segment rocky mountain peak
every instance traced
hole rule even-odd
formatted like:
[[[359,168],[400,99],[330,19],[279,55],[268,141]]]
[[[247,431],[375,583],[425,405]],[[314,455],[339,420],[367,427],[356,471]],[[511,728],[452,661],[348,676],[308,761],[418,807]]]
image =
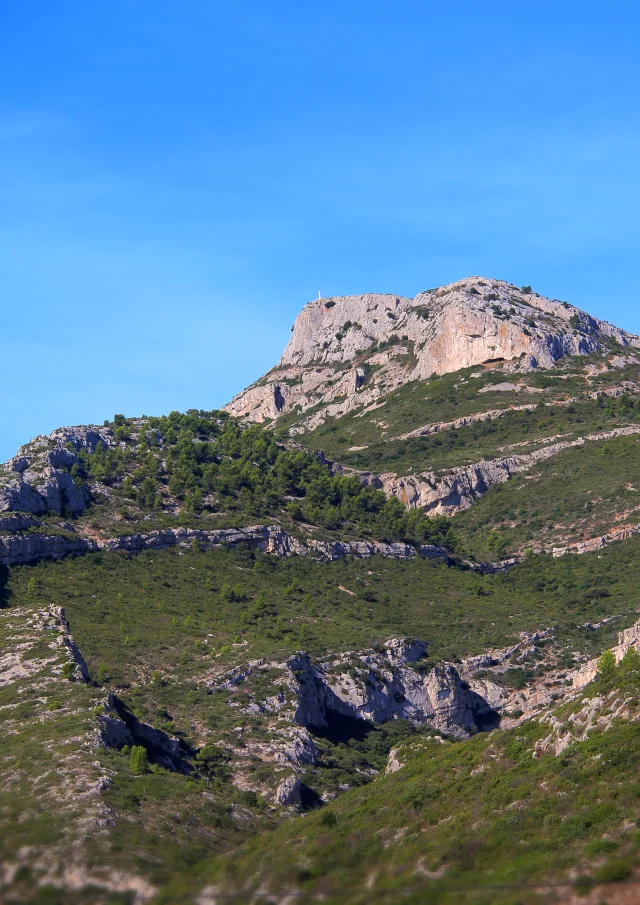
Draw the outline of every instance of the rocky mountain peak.
[[[595,353],[614,341],[623,346],[640,346],[638,337],[595,318],[565,302],[543,298],[526,287],[520,289],[506,282],[477,277],[469,277],[438,288],[421,292],[413,299],[394,295],[368,294],[320,299],[308,303],[297,317],[290,339],[278,364],[266,376],[238,395],[226,406],[229,412],[256,422],[315,409],[306,427],[312,428],[329,416],[343,413],[368,404],[408,382],[457,371],[462,368],[505,361],[513,371],[553,367],[562,356]]]

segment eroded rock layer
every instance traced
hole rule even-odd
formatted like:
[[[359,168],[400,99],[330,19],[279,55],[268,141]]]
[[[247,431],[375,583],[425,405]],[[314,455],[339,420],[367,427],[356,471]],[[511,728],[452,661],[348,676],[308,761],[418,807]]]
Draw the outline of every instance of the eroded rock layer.
[[[505,282],[472,277],[419,294],[413,299],[390,295],[369,294],[316,300],[306,305],[298,315],[288,344],[276,368],[238,395],[226,407],[231,414],[258,422],[313,410],[297,427],[310,430],[326,419],[372,403],[405,383],[489,362],[509,361],[522,370],[552,366],[564,356],[587,354],[602,349],[608,340],[614,339],[622,346],[640,346],[640,339],[565,303],[527,292]]]

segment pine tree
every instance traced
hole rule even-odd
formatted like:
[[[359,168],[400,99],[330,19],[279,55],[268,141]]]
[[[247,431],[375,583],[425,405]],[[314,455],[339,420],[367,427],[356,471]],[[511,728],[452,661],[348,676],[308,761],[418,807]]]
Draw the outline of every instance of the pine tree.
[[[130,755],[130,766],[133,773],[137,775],[140,775],[148,772],[149,766],[147,753],[145,747],[136,745],[131,748]]]

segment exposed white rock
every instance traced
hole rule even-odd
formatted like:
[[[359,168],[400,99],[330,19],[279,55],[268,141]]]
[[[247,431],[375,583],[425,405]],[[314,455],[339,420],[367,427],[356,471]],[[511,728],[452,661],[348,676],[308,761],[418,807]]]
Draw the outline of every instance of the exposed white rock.
[[[306,305],[296,319],[292,335],[279,363],[266,376],[238,395],[226,407],[230,413],[256,421],[276,419],[282,415],[316,409],[298,428],[311,429],[330,416],[338,416],[356,408],[374,404],[379,398],[406,383],[484,363],[503,360],[514,362],[523,370],[553,366],[561,357],[599,351],[607,339],[613,338],[623,346],[640,346],[640,339],[569,305],[524,292],[505,282],[471,277],[418,295],[413,299],[392,295],[369,294],[316,300]]]
[[[529,452],[488,460],[482,460],[476,463],[447,470],[439,475],[434,472],[399,477],[392,473],[377,475],[367,472],[360,472],[362,481],[383,490],[389,496],[397,496],[408,508],[421,508],[434,515],[454,515],[470,507],[476,499],[487,491],[493,485],[505,482],[515,474],[528,471],[538,463],[569,449],[583,446],[586,442],[601,441],[624,436],[640,435],[640,425],[632,425],[627,427],[587,435],[573,440],[559,441]]]
[[[300,807],[301,801],[302,782],[296,775],[290,775],[283,780],[278,786],[275,792],[274,797],[275,802],[283,806],[287,806]]]
[[[629,628],[618,633],[618,644],[612,648],[616,662],[620,662],[626,654],[632,648],[640,653],[640,620]],[[597,673],[599,658],[595,658],[584,665],[572,675],[573,688],[579,689],[591,682],[595,677]]]
[[[443,548],[433,545],[422,545],[417,548],[404,543],[388,543],[373,541],[322,541],[311,539],[304,543],[290,535],[278,525],[259,525],[236,529],[221,529],[210,531],[185,528],[165,529],[142,534],[132,534],[98,541],[80,536],[36,533],[0,535],[0,565],[11,565],[29,562],[44,558],[59,558],[69,554],[79,554],[100,549],[136,553],[146,550],[165,550],[177,547],[190,547],[195,541],[203,550],[245,544],[254,549],[279,557],[306,555],[324,561],[334,561],[349,556],[364,558],[379,555],[400,560],[420,556],[429,559],[448,559],[448,554]]]
[[[465,737],[483,727],[498,724],[499,718],[484,699],[470,688],[451,664],[441,664],[425,672],[416,669],[415,664],[426,651],[424,643],[413,639],[392,639],[384,652],[344,653],[322,663],[314,663],[306,653],[301,652],[291,657],[283,664],[259,664],[251,669],[280,669],[282,676],[281,682],[293,693],[293,704],[284,709],[279,701],[272,705],[265,704],[264,710],[272,709],[281,716],[286,715],[298,726],[320,729],[330,728],[343,718],[381,723],[396,719],[408,719],[417,724],[425,724],[451,735]],[[301,739],[298,746],[303,756],[290,757],[290,740],[282,739],[282,757],[270,756],[271,760],[300,764],[310,762],[308,748]],[[229,677],[219,687],[225,687],[245,680],[248,674],[242,671]]]
[[[74,465],[80,463],[76,453],[83,449],[93,452],[99,443],[109,446],[114,444],[112,429],[92,426],[78,426],[58,429],[49,436],[38,436],[20,449],[17,455],[0,467],[0,512],[14,511],[38,515],[50,512],[62,515],[66,512],[76,515],[84,511],[91,501],[87,486],[77,486],[70,472]]]
[[[385,775],[389,775],[398,771],[402,768],[404,764],[400,757],[400,749],[397,747],[393,747],[389,753],[385,770]]]

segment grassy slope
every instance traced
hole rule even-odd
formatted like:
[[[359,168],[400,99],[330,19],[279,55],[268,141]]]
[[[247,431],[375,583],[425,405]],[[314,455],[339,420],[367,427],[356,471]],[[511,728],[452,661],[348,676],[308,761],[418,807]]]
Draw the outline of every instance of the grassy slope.
[[[0,833],[0,851],[2,859],[12,859],[23,845],[49,846],[67,852],[73,848],[74,831],[86,808],[76,797],[98,780],[100,774],[91,763],[91,758],[73,743],[74,736],[90,734],[96,725],[93,710],[105,697],[103,692],[63,677],[60,670],[68,661],[64,648],[54,645],[58,634],[53,630],[40,631],[33,623],[33,607],[22,607],[0,612],[0,642],[4,654],[0,707],[3,730],[0,741],[0,818],[4,827],[12,826],[11,833]]]
[[[13,569],[7,587],[8,602],[16,604],[54,600],[64,605],[72,631],[95,678],[101,666],[115,688],[151,684],[156,669],[182,683],[261,655],[282,657],[302,647],[316,657],[333,650],[362,649],[396,634],[425,638],[432,660],[452,659],[508,643],[522,631],[559,624],[571,642],[588,652],[589,631],[582,636],[572,625],[626,612],[630,621],[636,606],[635,589],[640,578],[639,538],[608,548],[600,557],[533,557],[505,575],[481,576],[472,571],[421,560],[398,562],[381,558],[325,564],[294,558],[283,560],[239,550],[198,553],[147,553],[134,557],[103,553]],[[235,586],[237,600],[224,599],[229,586]],[[37,580],[37,591],[27,590],[30,578]],[[356,593],[346,594],[339,585]]]
[[[490,533],[497,531],[504,542],[500,552],[506,554],[528,546],[542,545],[548,548],[598,535],[619,524],[637,524],[640,519],[636,510],[640,507],[640,442],[635,436],[593,443],[567,451],[541,463],[529,472],[516,476],[505,484],[494,486],[469,509],[454,518],[454,526],[466,549],[473,552],[479,559],[490,558],[496,554],[496,537]]]
[[[106,689],[67,678],[60,670],[68,661],[64,648],[56,644],[56,630],[34,628],[34,616],[44,609],[32,599],[41,595],[31,592],[23,605],[0,611],[0,639],[4,651],[18,652],[12,679],[5,670],[0,691],[0,715],[3,730],[0,745],[0,861],[8,865],[23,864],[9,888],[0,887],[1,901],[96,903],[88,887],[114,878],[113,871],[146,877],[152,884],[165,884],[169,878],[217,850],[225,850],[273,820],[261,807],[245,810],[243,795],[228,783],[203,784],[160,768],[143,775],[134,775],[127,754],[103,749],[98,745],[99,717],[107,698]],[[64,869],[86,876],[86,888],[75,893],[55,891],[56,879]],[[115,894],[99,901],[130,902],[130,896]],[[241,808],[234,817],[231,807]]]
[[[606,731],[596,727],[585,741],[574,742],[559,758],[545,752],[538,760],[532,757],[536,741],[549,734],[549,726],[534,721],[510,731],[494,733],[449,746],[423,741],[403,749],[405,768],[362,789],[350,791],[321,812],[290,823],[248,845],[232,859],[214,862],[204,876],[221,889],[296,889],[325,893],[325,902],[362,900],[343,894],[365,888],[391,891],[380,901],[424,902],[427,887],[429,903],[480,903],[484,905],[566,901],[567,891],[549,892],[528,890],[444,891],[442,887],[523,884],[549,879],[572,882],[579,875],[593,882],[628,878],[640,861],[640,813],[637,762],[640,755],[640,725],[619,719]],[[585,700],[599,692],[605,696],[604,714],[609,713],[623,693],[602,684],[585,690]],[[630,713],[638,713],[638,677],[624,692]],[[568,729],[570,715],[584,705],[580,703],[561,707],[555,717]],[[393,890],[419,886],[423,891],[414,895],[393,894]],[[343,895],[334,898],[330,892],[339,890]]]
[[[373,444],[365,451],[348,454],[343,458],[343,464],[362,470],[374,470],[380,473],[389,472],[404,475],[430,470],[439,473],[446,469],[475,463],[482,459],[491,459],[526,453],[538,448],[551,438],[571,440],[589,433],[599,433],[630,424],[634,420],[617,413],[608,413],[599,408],[594,400],[560,407],[548,407],[541,403],[534,411],[510,412],[496,420],[481,422],[461,428],[451,429],[423,437],[391,442]]]
[[[316,656],[335,649],[362,649],[395,634],[418,635],[427,640],[431,661],[474,653],[512,640],[520,630],[558,625],[558,641],[567,651],[567,664],[578,650],[592,656],[612,641],[616,630],[635,620],[639,540],[607,549],[601,558],[534,558],[506,575],[481,578],[472,572],[422,561],[399,563],[382,559],[321,564],[294,559],[282,561],[238,551],[144,554],[134,558],[100,554],[12,569],[4,592],[9,614],[54,601],[64,606],[74,635],[101,690],[63,681],[62,692],[87,697],[85,723],[65,723],[68,708],[51,712],[47,729],[68,738],[92,731],[91,701],[112,688],[139,717],[197,746],[210,739],[224,743],[230,728],[244,723],[252,733],[251,718],[230,710],[226,694],[207,694],[203,683],[210,674],[259,655],[282,656],[302,646]],[[115,824],[103,838],[87,841],[85,857],[93,871],[101,864],[139,872],[160,884],[216,850],[226,850],[277,817],[255,801],[249,802],[227,781],[199,782],[164,771],[134,777],[126,755],[104,751],[98,758],[113,780],[99,799],[112,809]],[[325,756],[334,781],[352,781],[361,769],[379,765],[395,736],[372,736],[361,749],[326,747]],[[31,792],[32,767],[2,822],[14,822],[16,809],[42,808],[40,791]],[[38,771],[39,758],[52,756],[47,744],[35,754],[33,720],[26,710],[20,755]],[[49,839],[27,821],[15,844]],[[624,616],[597,631],[579,626],[615,613]],[[338,586],[374,592],[377,601],[346,595]],[[259,590],[275,609],[257,617],[256,597]],[[221,596],[222,585],[237,585],[240,600],[230,602]],[[53,809],[48,817],[65,822]],[[15,754],[16,739],[7,741]],[[58,693],[54,683],[46,696]],[[242,637],[243,647],[232,646]]]
[[[382,405],[366,414],[356,411],[337,419],[330,419],[314,431],[303,435],[304,445],[323,449],[328,456],[352,467],[379,472],[394,471],[402,475],[422,470],[437,470],[500,454],[497,447],[520,442],[529,442],[561,433],[572,436],[598,429],[607,429],[629,420],[615,411],[608,411],[589,398],[589,393],[601,392],[626,380],[637,380],[640,375],[640,366],[632,365],[623,370],[612,369],[593,376],[587,374],[587,368],[602,359],[571,359],[564,360],[555,370],[522,376],[498,370],[467,369],[420,383],[407,384],[384,399]],[[429,423],[445,422],[473,414],[535,403],[539,408],[531,413],[512,413],[494,422],[478,424],[428,437],[401,441],[392,439]],[[521,384],[542,391],[537,393],[489,390],[493,386],[504,383]],[[364,450],[350,452],[351,447],[366,446]],[[480,372],[482,376],[476,379],[469,376]],[[557,409],[545,403],[560,403]],[[282,428],[290,426],[284,418]]]

